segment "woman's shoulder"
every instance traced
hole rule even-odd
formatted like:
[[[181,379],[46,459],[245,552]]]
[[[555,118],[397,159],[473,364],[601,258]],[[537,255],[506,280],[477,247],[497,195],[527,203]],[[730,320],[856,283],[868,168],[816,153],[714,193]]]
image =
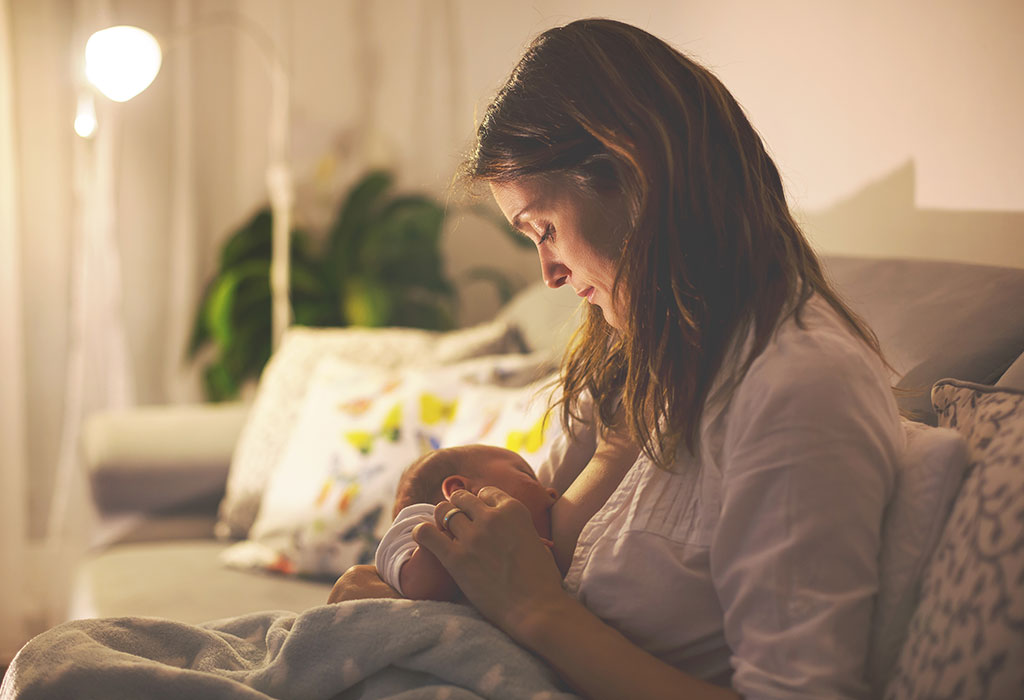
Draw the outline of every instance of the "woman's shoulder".
[[[815,379],[841,378],[850,375],[862,378],[865,372],[888,386],[887,371],[880,355],[868,345],[824,298],[814,294],[801,308],[790,313],[782,320],[762,352],[751,363],[747,377],[776,384],[781,376],[793,379],[811,377]]]
[[[720,447],[731,455],[752,453],[765,460],[774,448],[798,463],[802,455],[835,453],[835,464],[855,463],[853,452],[872,455],[865,473],[878,470],[890,475],[903,443],[900,419],[887,368],[879,355],[861,339],[824,300],[812,298],[798,320],[792,316],[782,323],[765,350],[754,361],[729,400],[722,427]],[[722,456],[723,464],[729,464],[734,475],[744,472],[743,460],[735,461]]]
[[[812,296],[798,313],[792,313],[781,322],[765,348],[754,360],[736,387],[733,398],[733,408],[748,413],[753,410],[782,411],[789,415],[807,415],[813,419],[825,420],[828,415],[843,416],[851,411],[859,413],[868,408],[896,416],[889,374],[882,359],[823,298]]]

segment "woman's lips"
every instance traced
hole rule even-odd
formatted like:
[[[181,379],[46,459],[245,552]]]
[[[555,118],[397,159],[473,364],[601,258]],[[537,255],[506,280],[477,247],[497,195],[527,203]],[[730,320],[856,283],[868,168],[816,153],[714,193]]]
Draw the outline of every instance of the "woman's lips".
[[[578,295],[586,299],[588,302],[593,303],[593,297],[595,290],[595,288],[591,286],[577,292]]]

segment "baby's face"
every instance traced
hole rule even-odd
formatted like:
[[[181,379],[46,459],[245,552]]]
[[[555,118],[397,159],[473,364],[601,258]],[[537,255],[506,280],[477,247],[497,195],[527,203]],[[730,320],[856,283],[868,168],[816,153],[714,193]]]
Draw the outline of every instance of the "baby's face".
[[[494,449],[472,457],[472,468],[467,475],[469,490],[475,493],[485,486],[497,487],[525,505],[531,513],[536,530],[542,538],[551,539],[550,509],[559,496],[554,489],[544,487],[536,478],[528,464],[516,453],[510,451]]]

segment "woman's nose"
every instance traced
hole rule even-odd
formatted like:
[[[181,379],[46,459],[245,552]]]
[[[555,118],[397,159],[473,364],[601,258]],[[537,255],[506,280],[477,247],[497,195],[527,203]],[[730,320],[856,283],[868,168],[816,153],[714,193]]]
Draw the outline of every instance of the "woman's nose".
[[[542,276],[547,286],[553,289],[557,289],[565,284],[569,275],[569,269],[563,264],[557,260],[551,257],[542,250],[538,251],[542,270]]]

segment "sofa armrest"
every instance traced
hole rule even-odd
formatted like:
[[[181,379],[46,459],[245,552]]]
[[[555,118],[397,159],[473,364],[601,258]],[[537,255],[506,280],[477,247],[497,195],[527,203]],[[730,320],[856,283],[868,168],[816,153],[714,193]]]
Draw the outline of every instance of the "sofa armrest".
[[[85,422],[82,439],[83,458],[96,505],[105,514],[129,511],[158,512],[179,509],[199,502],[216,499],[223,493],[233,450],[249,409],[247,403],[140,407],[94,414]]]

